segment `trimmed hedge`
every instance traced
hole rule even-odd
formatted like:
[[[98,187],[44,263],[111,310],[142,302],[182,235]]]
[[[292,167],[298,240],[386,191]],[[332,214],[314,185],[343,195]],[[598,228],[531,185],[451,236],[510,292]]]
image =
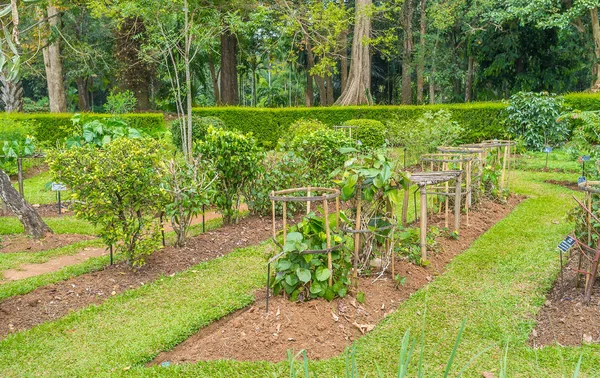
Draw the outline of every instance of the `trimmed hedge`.
[[[600,110],[600,93],[570,93],[563,96],[565,101],[565,106],[569,107],[574,110],[589,111],[593,111]]]
[[[71,136],[75,130],[75,127],[71,121],[73,114],[67,113],[48,113],[38,114],[16,113],[4,113],[0,115],[0,140],[18,139],[28,135],[33,135],[40,145],[53,145],[58,141]],[[162,132],[166,130],[165,126],[164,115],[161,113],[145,113],[135,114],[133,113],[121,115],[128,123],[132,127],[152,135]],[[113,116],[109,114],[82,113],[89,120],[107,118]]]
[[[204,117],[211,116],[220,118],[228,128],[236,129],[245,133],[252,132],[258,140],[266,146],[272,147],[276,145],[278,139],[287,133],[290,124],[299,119],[306,118],[318,120],[330,126],[340,125],[349,120],[356,119],[368,119],[379,120],[385,124],[387,121],[416,119],[426,112],[447,109],[451,111],[453,120],[458,122],[465,130],[462,142],[473,142],[481,140],[503,137],[505,133],[502,123],[504,118],[503,111],[506,107],[504,103],[483,102],[467,104],[443,104],[416,106],[358,106],[336,107],[294,108],[264,108],[218,107],[195,108],[193,114]]]

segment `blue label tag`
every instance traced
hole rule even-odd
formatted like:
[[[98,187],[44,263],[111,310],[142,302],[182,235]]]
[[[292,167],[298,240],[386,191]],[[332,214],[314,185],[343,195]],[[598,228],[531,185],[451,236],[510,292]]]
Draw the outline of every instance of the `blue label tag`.
[[[575,245],[576,242],[575,239],[570,236],[567,236],[564,240],[559,243],[558,248],[560,250],[563,252],[566,252]]]
[[[586,161],[590,161],[590,156],[588,155],[583,155],[582,158],[582,160],[588,162]]]
[[[586,177],[584,176],[582,176],[578,178],[578,184],[580,184],[586,181]]]
[[[545,153],[551,153],[553,149],[551,148],[553,147],[545,147],[544,150]]]

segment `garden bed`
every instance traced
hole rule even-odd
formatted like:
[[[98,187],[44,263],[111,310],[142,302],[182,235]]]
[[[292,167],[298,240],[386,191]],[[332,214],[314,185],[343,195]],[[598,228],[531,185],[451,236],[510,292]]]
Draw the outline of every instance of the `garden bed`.
[[[320,299],[302,303],[291,302],[281,296],[270,299],[268,315],[265,310],[264,289],[256,293],[256,301],[253,305],[232,314],[201,330],[173,349],[157,356],[151,364],[178,363],[223,359],[280,361],[285,359],[287,349],[299,350],[306,349],[310,360],[323,359],[338,355],[355,340],[370,330],[387,315],[395,310],[399,304],[443,272],[445,266],[457,255],[468,248],[471,243],[492,226],[507,215],[522,199],[513,195],[505,206],[488,200],[480,205],[470,214],[471,227],[461,227],[460,240],[438,237],[438,252],[430,254],[430,266],[424,268],[399,259],[395,267],[401,277],[406,277],[404,284],[396,287],[396,282],[388,274],[373,282],[376,277],[364,277],[360,279],[359,290],[365,294],[365,303],[359,303],[355,297],[350,296],[330,302]],[[434,217],[432,225],[443,225],[442,217]]]
[[[550,184],[562,186],[569,189],[577,191],[581,191],[581,190],[576,182],[565,180],[546,180],[545,182]]]
[[[104,270],[86,274],[64,281],[40,288],[22,296],[12,297],[0,302],[0,337],[21,330],[28,329],[41,323],[59,318],[74,310],[100,303],[109,297],[153,281],[164,275],[170,275],[187,269],[204,261],[224,255],[238,248],[254,245],[267,239],[271,234],[271,224],[268,218],[251,217],[241,220],[238,225],[225,226],[190,239],[187,246],[183,248],[168,247],[147,257],[147,263],[139,270],[132,270],[123,262],[105,268]]]
[[[0,254],[5,253],[31,253],[44,251],[63,247],[80,241],[93,239],[94,236],[74,234],[51,234],[41,240],[37,240],[22,234],[17,235],[3,235],[0,241]]]
[[[561,293],[561,281],[559,276],[551,290],[548,294],[544,305],[537,316],[537,323],[530,337],[530,344],[534,347],[538,347],[555,344],[575,346],[584,343],[600,343],[600,328],[597,327],[597,323],[600,318],[600,286],[596,283],[589,305],[583,305],[584,290],[583,284],[578,289],[575,284],[575,278],[579,255],[574,252],[563,269],[564,281],[564,297]]]

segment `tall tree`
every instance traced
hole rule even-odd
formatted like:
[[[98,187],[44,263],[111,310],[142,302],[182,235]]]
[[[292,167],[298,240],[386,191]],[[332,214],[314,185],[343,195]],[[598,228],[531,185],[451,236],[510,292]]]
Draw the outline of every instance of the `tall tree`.
[[[221,35],[221,62],[220,85],[220,103],[224,105],[237,105],[239,102],[237,64],[237,38],[227,26],[226,29]]]
[[[423,101],[424,83],[424,79],[426,48],[426,27],[427,23],[426,4],[426,0],[420,0],[420,22],[419,45],[418,57],[417,78],[417,103],[422,105]]]
[[[356,105],[369,104],[371,101],[370,89],[371,83],[371,59],[370,48],[368,41],[371,35],[371,24],[372,0],[357,0],[355,7],[355,22],[352,46],[351,62],[347,85],[335,104],[338,105]]]
[[[47,17],[45,17],[43,10],[39,10],[42,24],[46,27],[46,37],[43,42],[44,48],[42,49],[48,90],[49,103],[51,112],[66,112],[67,108],[67,101],[63,71],[63,64],[61,54],[60,39],[57,33],[59,33],[61,15],[53,1],[49,1],[46,8],[46,13]]]
[[[413,0],[405,0],[402,9],[402,17],[401,21],[403,30],[403,42],[402,71],[402,83],[401,100],[403,104],[412,104],[412,68],[413,38],[412,22],[413,18],[414,8]]]

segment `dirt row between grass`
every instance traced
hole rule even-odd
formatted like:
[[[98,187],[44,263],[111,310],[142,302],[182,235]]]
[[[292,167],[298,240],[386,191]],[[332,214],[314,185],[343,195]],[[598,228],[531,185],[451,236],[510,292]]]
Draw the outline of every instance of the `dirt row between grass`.
[[[365,303],[359,303],[354,295],[328,302],[322,298],[303,303],[292,302],[280,296],[271,298],[269,310],[267,315],[264,288],[255,294],[257,299],[254,304],[225,318],[201,330],[171,351],[161,353],[151,364],[195,362],[201,360],[227,359],[276,362],[284,360],[288,349],[297,350],[305,349],[310,360],[326,359],[340,354],[354,341],[373,329],[378,322],[396,310],[398,306],[420,288],[432,281],[443,272],[446,265],[457,255],[468,249],[472,242],[512,211],[521,202],[521,197],[512,196],[506,205],[488,201],[477,206],[470,214],[470,224],[468,228],[463,214],[459,240],[441,236],[436,239],[436,251],[430,251],[428,267],[417,266],[404,259],[397,258],[396,273],[405,278],[403,283],[396,282],[389,273],[375,280],[376,276],[360,278],[359,289],[365,296]],[[439,227],[443,226],[443,216],[434,216],[429,224]]]
[[[241,220],[237,225],[224,226],[190,239],[187,246],[183,248],[168,247],[154,253],[147,258],[147,263],[140,269],[132,270],[123,262],[107,267],[103,270],[85,274],[71,279],[39,288],[27,294],[6,299],[0,303],[0,338],[9,334],[21,330],[28,329],[36,325],[59,318],[72,311],[103,302],[107,298],[136,287],[142,286],[163,276],[167,276],[187,269],[202,262],[228,253],[238,248],[254,245],[268,238],[272,231],[270,219],[265,218],[252,217]]]

